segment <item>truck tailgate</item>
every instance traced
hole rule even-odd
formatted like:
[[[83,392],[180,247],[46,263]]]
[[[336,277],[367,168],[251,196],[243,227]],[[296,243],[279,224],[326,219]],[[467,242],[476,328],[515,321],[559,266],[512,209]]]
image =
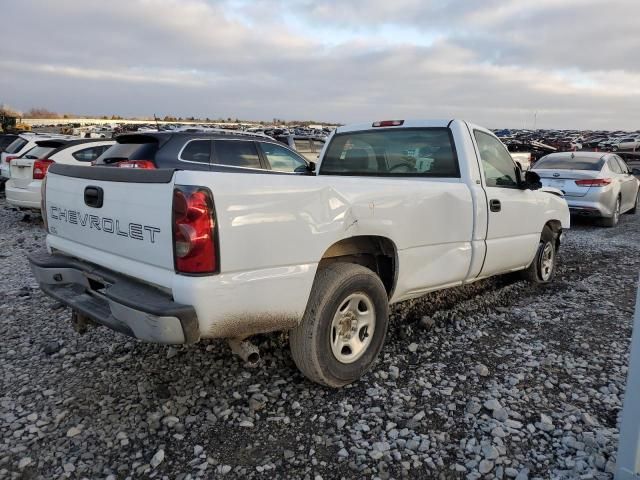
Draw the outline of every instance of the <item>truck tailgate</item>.
[[[173,182],[173,170],[158,170],[150,171],[109,167],[80,167],[56,164],[48,170],[46,185],[46,209],[49,235],[67,240],[66,244],[83,246],[76,251],[84,251],[88,248],[98,253],[103,252],[164,269],[173,270],[173,247],[171,222]],[[75,251],[66,253],[78,256]]]

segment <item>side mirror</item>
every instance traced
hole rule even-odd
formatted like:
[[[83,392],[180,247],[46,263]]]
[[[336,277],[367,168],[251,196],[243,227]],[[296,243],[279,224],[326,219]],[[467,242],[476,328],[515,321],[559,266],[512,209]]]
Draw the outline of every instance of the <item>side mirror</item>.
[[[298,167],[294,170],[294,174],[295,173],[310,175],[314,175],[315,173],[316,166],[315,162],[309,162],[306,164]]]
[[[529,170],[524,173],[524,180],[521,184],[521,188],[531,190],[536,190],[542,188],[542,185],[540,177],[536,172]]]

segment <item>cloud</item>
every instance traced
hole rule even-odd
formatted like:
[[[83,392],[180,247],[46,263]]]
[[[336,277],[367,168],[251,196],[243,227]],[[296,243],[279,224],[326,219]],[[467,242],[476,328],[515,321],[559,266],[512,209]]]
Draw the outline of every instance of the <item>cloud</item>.
[[[640,13],[640,2],[592,0],[487,0],[483,2],[404,0],[354,0],[349,2],[298,0],[217,0],[115,0],[107,2],[65,1],[52,6],[43,0],[27,0],[3,5],[3,38],[20,38],[20,50],[8,42],[0,43],[0,100],[27,109],[33,106],[80,113],[147,115],[151,112],[216,117],[315,119],[340,122],[392,117],[462,117],[490,127],[528,124],[537,110],[538,125],[550,127],[601,128],[638,128],[636,112],[640,110],[640,62],[634,61],[640,46],[636,23]]]

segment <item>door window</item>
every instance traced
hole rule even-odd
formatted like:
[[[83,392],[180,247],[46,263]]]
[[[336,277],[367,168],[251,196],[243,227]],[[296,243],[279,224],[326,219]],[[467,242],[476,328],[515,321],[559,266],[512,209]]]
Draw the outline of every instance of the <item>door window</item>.
[[[184,147],[180,155],[180,160],[192,162],[205,163],[209,163],[211,150],[211,140],[191,140]]]
[[[515,164],[507,150],[501,142],[492,136],[480,131],[474,131],[474,135],[476,140],[485,175],[486,183],[487,187],[497,187],[514,188],[518,186]]]
[[[260,145],[273,171],[293,173],[299,168],[306,167],[306,162],[295,154],[285,148],[271,143],[264,143],[260,142]]]
[[[251,168],[258,169],[262,168],[256,147],[254,141],[226,140],[217,140],[215,143],[215,164],[236,167]]]

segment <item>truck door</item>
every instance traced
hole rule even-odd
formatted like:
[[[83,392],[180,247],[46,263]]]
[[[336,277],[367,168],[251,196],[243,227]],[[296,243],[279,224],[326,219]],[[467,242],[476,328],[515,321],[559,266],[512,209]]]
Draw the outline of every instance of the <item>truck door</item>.
[[[505,146],[492,134],[475,129],[474,136],[482,166],[482,172],[488,211],[488,224],[486,236],[486,256],[480,275],[482,277],[510,271],[527,266],[533,259],[540,241],[542,209],[538,202],[538,194],[534,191],[520,189],[517,181],[516,166]]]

